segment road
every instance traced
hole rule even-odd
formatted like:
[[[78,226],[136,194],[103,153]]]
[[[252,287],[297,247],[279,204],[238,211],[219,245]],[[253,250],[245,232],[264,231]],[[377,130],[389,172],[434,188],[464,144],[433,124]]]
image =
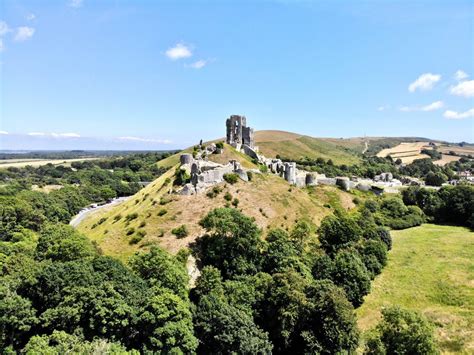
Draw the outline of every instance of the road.
[[[133,196],[126,196],[128,197],[123,197],[117,198],[108,203],[94,207],[94,205],[85,208],[80,211],[77,215],[72,218],[69,224],[74,227],[77,227],[84,218],[89,215],[94,213],[103,208],[112,206],[127,200],[128,199]]]

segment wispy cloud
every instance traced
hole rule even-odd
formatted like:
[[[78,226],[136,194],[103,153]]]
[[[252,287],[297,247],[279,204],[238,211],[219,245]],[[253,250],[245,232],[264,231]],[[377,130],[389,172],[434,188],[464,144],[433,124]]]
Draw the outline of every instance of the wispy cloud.
[[[448,119],[464,119],[474,117],[474,108],[464,112],[458,112],[450,110],[445,111],[444,113],[444,117]]]
[[[10,134],[6,131],[0,131],[0,135],[7,135]]]
[[[34,35],[35,31],[35,29],[31,27],[25,26],[21,26],[23,27],[18,27],[17,31],[14,38],[15,41],[24,41],[29,39]]]
[[[421,111],[427,112],[436,110],[440,109],[444,107],[444,103],[441,101],[437,101],[425,106],[404,106],[400,108],[400,111],[406,112]]]
[[[459,81],[463,80],[469,77],[469,75],[465,72],[462,70],[457,70],[455,74],[454,73],[454,78]]]
[[[0,52],[2,52],[5,48],[3,43],[3,39],[0,38]]]
[[[163,139],[154,139],[138,137],[130,136],[125,136],[123,137],[119,137],[118,139],[122,141],[127,141],[140,142],[151,143],[170,144],[173,142],[171,140]]]
[[[390,109],[390,105],[381,105],[383,106],[379,106],[377,109],[377,111],[384,111]]]
[[[450,93],[454,95],[468,97],[474,97],[474,80],[467,80],[461,82],[454,86],[450,88]]]
[[[204,67],[208,64],[208,61],[206,60],[199,60],[195,62],[188,66],[194,69],[200,69]]]
[[[441,79],[441,75],[437,74],[427,73],[423,73],[425,74],[420,75],[415,81],[410,84],[408,88],[409,92],[414,92],[419,89],[420,90],[424,91],[432,89],[435,84]]]
[[[26,18],[27,21],[33,21],[36,17],[36,15],[32,13],[31,13],[27,15]]]
[[[0,36],[2,36],[6,34],[11,31],[11,30],[7,24],[6,22],[2,21],[0,21]]]
[[[32,136],[43,137],[62,138],[78,138],[82,137],[78,134],[76,133],[57,133],[51,132],[53,133],[45,132],[31,132],[26,135]]]
[[[83,0],[70,0],[68,4],[69,7],[75,8],[79,8],[83,6]]]
[[[182,43],[179,43],[175,45],[176,46],[170,48],[165,52],[166,56],[172,60],[176,60],[190,57],[192,56],[192,52],[190,48]]]

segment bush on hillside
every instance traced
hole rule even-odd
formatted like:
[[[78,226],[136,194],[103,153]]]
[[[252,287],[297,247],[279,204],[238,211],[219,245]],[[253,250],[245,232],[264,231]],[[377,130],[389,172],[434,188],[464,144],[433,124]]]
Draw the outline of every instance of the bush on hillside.
[[[225,181],[231,184],[233,184],[237,183],[238,179],[239,178],[237,174],[233,173],[227,173],[226,175],[225,173],[223,177]]]
[[[175,235],[178,238],[183,238],[187,236],[188,236],[188,231],[186,225],[182,225],[180,226],[175,228],[171,230],[171,233]]]
[[[396,307],[390,307],[382,310],[382,319],[369,336],[366,346],[365,353],[368,354],[439,354],[436,344],[432,326],[422,315],[417,312],[407,310]]]

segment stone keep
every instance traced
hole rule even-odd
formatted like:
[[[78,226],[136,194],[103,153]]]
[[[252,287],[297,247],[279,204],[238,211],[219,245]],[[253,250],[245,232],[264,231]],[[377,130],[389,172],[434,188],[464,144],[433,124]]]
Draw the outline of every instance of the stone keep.
[[[232,115],[226,120],[226,143],[235,147],[239,147],[242,145],[246,145],[253,149],[255,145],[254,138],[254,132],[252,128],[246,126],[246,116]]]

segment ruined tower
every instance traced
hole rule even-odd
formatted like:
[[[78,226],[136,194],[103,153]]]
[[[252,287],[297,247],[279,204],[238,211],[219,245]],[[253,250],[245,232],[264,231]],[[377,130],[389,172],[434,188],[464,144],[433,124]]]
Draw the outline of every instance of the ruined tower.
[[[232,115],[226,120],[226,143],[231,145],[240,149],[241,145],[246,145],[253,149],[254,147],[254,132],[252,128],[246,126],[246,116]]]

